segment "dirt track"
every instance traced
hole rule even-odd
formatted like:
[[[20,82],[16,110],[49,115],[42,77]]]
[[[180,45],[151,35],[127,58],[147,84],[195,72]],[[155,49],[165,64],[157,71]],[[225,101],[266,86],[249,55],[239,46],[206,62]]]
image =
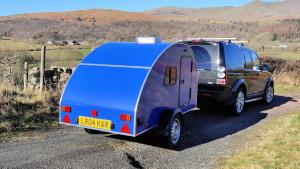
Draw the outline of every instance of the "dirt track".
[[[259,103],[251,103],[246,106],[246,112],[242,115],[238,117],[234,117],[227,114],[220,108],[210,108],[205,111],[196,111],[186,114],[184,118],[186,124],[183,143],[180,151],[174,151],[163,148],[161,142],[153,132],[134,139],[112,135],[88,135],[81,129],[70,127],[65,127],[59,130],[36,135],[19,141],[0,144],[0,168],[104,168],[175,168],[213,168],[219,158],[232,154],[236,149],[247,141],[244,136],[250,131],[255,129],[275,116],[282,115],[300,108],[300,93],[287,96],[276,96],[273,104],[269,106],[265,106]]]

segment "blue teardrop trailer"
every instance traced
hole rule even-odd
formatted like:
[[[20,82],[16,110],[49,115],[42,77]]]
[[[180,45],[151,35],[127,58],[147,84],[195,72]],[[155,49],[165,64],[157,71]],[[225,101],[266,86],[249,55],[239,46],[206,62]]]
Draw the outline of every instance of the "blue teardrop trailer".
[[[169,146],[174,148],[179,144],[182,128],[182,115],[197,107],[197,72],[196,63],[193,52],[188,45],[181,43],[163,43],[154,38],[138,38],[136,42],[110,42],[102,45],[94,50],[87,56],[82,61],[78,66],[66,85],[60,101],[60,123],[84,128],[89,133],[100,131],[135,137],[155,127],[159,127],[163,129],[163,133]]]

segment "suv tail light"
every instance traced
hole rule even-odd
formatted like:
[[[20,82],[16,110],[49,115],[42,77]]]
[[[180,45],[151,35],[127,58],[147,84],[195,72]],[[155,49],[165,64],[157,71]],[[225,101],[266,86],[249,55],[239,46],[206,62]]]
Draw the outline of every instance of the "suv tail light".
[[[218,72],[217,75],[218,78],[223,79],[227,76],[226,75],[224,72]]]
[[[217,84],[220,85],[226,85],[226,79],[217,79]]]
[[[217,72],[218,70],[217,77],[217,82],[215,82],[219,85],[226,85],[226,71],[225,67],[221,66],[222,67],[218,67]]]

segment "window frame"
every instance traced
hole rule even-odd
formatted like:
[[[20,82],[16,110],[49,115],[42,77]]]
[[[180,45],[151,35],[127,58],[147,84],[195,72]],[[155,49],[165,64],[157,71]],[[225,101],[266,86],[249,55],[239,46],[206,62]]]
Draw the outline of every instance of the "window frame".
[[[256,53],[257,52],[251,51],[250,50],[250,55],[252,60],[253,68],[253,70],[260,70],[261,66],[261,62],[260,59]],[[258,61],[258,63],[254,63],[257,61]],[[256,59],[254,58],[252,57],[256,57]]]
[[[254,65],[250,51],[246,50],[243,50],[243,54],[245,62],[244,67],[244,69],[252,70],[253,69],[253,65]],[[251,61],[251,65],[250,66],[246,64],[248,63],[246,59],[247,55],[246,57],[247,54],[248,52],[248,57],[249,57]]]

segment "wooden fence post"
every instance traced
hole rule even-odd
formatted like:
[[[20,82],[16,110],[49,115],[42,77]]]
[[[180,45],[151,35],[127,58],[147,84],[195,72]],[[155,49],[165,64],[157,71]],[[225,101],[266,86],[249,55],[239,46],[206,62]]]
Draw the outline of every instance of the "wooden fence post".
[[[27,88],[28,78],[28,64],[26,61],[24,64],[24,80],[23,78],[24,82],[24,90],[28,89]]]
[[[41,51],[41,58],[40,73],[40,87],[39,89],[41,94],[44,88],[45,77],[44,73],[45,69],[45,64],[46,50],[46,46],[42,46]]]

